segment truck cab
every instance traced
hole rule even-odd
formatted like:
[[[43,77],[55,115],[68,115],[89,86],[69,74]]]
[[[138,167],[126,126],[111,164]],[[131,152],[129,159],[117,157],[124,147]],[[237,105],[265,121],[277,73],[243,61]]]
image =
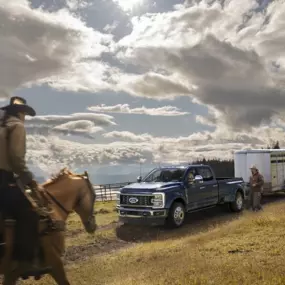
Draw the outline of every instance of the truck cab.
[[[129,224],[143,224],[162,225],[166,224],[173,227],[180,227],[184,222],[186,212],[197,211],[227,203],[232,211],[242,211],[244,207],[244,200],[246,197],[245,186],[242,178],[216,178],[214,172],[211,167],[207,165],[189,165],[187,166],[176,166],[155,168],[148,174],[144,178],[138,177],[137,182],[121,188],[117,198],[117,209],[120,221]]]

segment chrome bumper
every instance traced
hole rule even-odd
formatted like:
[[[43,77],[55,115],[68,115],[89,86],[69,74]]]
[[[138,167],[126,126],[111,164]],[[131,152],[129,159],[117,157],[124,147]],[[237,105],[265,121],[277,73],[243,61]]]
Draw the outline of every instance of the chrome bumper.
[[[125,224],[142,225],[164,225],[166,220],[167,214],[167,210],[163,209],[137,209],[129,208],[117,207],[117,209],[119,216],[119,221],[125,223]]]
[[[128,208],[117,206],[117,211],[120,217],[143,218],[141,217],[148,218],[156,217],[156,218],[160,217],[164,218],[167,217],[167,210],[163,209],[150,209],[142,208],[136,209],[138,208]]]

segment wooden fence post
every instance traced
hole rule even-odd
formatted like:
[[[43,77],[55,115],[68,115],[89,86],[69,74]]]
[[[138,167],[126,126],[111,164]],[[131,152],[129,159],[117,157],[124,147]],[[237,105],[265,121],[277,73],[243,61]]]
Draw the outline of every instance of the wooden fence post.
[[[116,200],[116,194],[120,188],[121,188],[132,183],[133,182],[122,182],[124,183],[105,184],[98,185],[94,185],[94,189],[96,196],[96,201],[103,201],[101,202],[108,201],[112,201]],[[100,197],[100,198],[98,197],[99,195]]]

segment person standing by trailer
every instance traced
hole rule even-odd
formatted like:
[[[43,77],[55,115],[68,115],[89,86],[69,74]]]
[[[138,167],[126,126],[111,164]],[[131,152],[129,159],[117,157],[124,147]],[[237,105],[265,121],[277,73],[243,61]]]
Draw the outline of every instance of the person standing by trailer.
[[[253,211],[257,211],[262,209],[261,204],[261,196],[263,188],[264,183],[264,179],[255,165],[252,165],[250,169],[252,174],[250,178],[251,198],[251,206]]]

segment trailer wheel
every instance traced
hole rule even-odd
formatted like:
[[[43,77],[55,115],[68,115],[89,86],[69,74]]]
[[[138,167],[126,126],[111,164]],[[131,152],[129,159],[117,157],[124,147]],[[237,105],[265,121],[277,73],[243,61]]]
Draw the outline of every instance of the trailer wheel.
[[[244,208],[244,198],[241,192],[242,191],[237,191],[235,199],[235,201],[230,203],[229,206],[230,210],[233,212],[241,212]]]
[[[180,202],[174,202],[170,209],[166,222],[166,226],[170,228],[177,228],[182,226],[184,222],[186,213],[185,210],[185,206]]]

